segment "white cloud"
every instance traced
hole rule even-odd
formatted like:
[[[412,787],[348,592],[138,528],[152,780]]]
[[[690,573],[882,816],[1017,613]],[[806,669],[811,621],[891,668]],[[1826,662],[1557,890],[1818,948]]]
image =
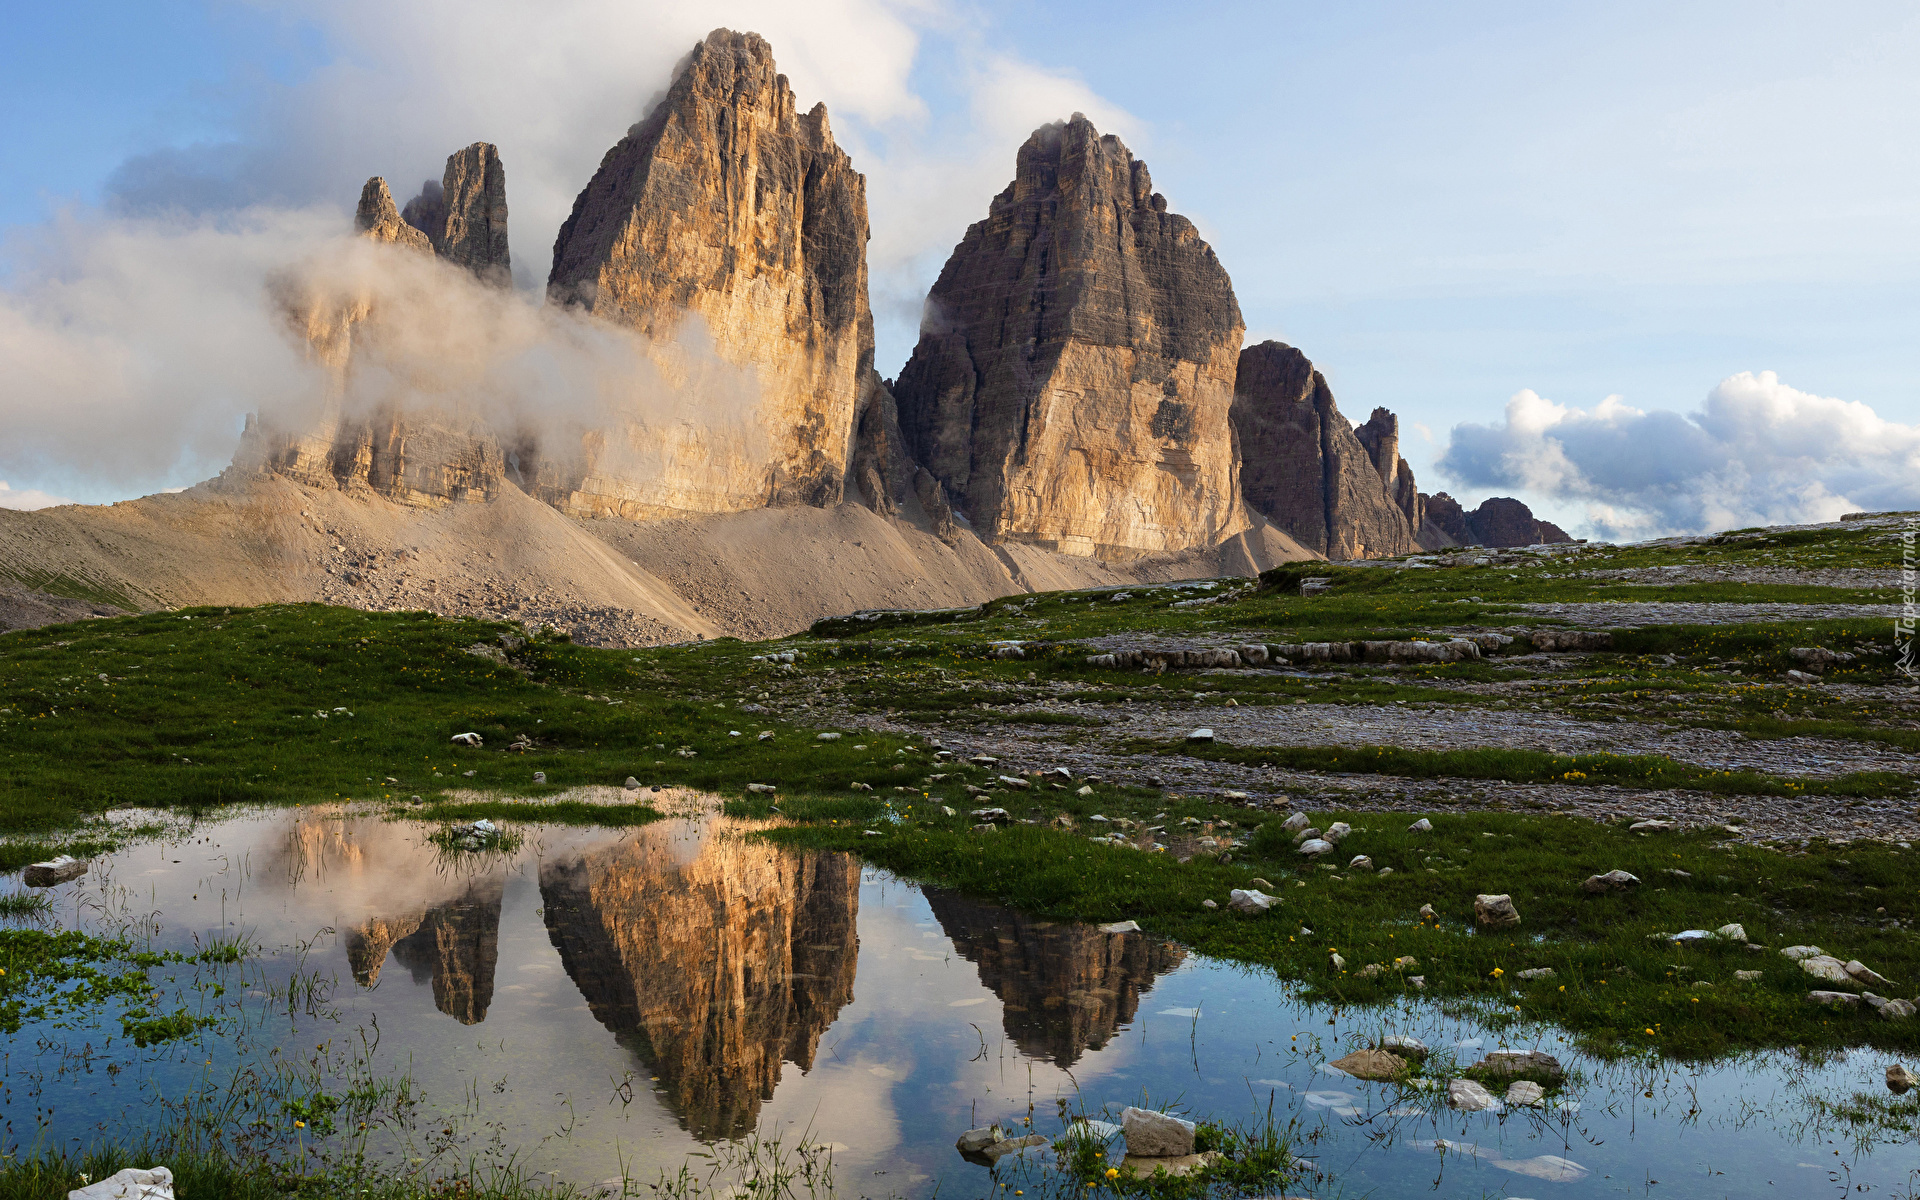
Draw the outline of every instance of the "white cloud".
[[[554,234],[602,156],[665,88],[675,62],[718,25],[766,35],[803,108],[825,100],[838,138],[868,179],[872,227],[870,274],[882,347],[876,366],[891,375],[917,336],[920,301],[954,242],[1012,176],[1015,148],[1038,125],[1083,110],[1105,130],[1135,135],[1134,123],[1075,77],[1001,54],[971,12],[941,0],[740,0],[696,7],[655,0],[562,0],[538,7],[504,0],[297,0],[275,7],[294,35],[320,34],[336,52],[329,63],[290,86],[254,78],[223,97],[234,137],[221,143],[162,148],[127,159],[109,182],[106,212],[74,210],[46,226],[17,232],[0,266],[0,426],[0,472],[96,499],[132,495],[203,479],[225,465],[246,412],[298,402],[316,382],[264,295],[274,270],[312,257],[344,229],[365,178],[382,174],[402,204],[458,148],[480,139],[499,144],[506,169],[516,283],[536,294],[545,281]],[[920,68],[944,97],[937,117],[910,78]]]
[[[1439,467],[1458,487],[1515,489],[1550,507],[1584,509],[1592,533],[1617,539],[1765,524],[1831,521],[1846,511],[1920,508],[1920,427],[1886,421],[1864,404],[1802,392],[1769,371],[1739,373],[1719,383],[1696,412],[1642,411],[1611,395],[1588,411],[1550,401],[1527,389],[1510,398],[1501,425],[1457,424]]]
[[[31,489],[18,490],[11,488],[5,480],[0,480],[0,509],[31,510],[67,504],[72,501],[43,491]]]

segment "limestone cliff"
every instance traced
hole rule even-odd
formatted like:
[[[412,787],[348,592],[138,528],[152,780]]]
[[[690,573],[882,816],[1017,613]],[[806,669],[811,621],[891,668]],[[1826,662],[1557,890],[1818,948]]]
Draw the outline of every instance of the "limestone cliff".
[[[479,1024],[485,1019],[493,994],[498,954],[498,935],[505,880],[497,875],[475,879],[461,896],[428,909],[415,930],[391,944],[393,959],[407,966],[416,982],[430,981],[436,1008],[466,1025]]]
[[[504,169],[496,146],[478,141],[448,157],[441,181],[426,181],[421,192],[402,212],[403,220],[426,234],[436,255],[465,268],[484,281],[502,287],[512,286],[507,226],[508,217]]]
[[[1450,538],[1454,544],[1496,547],[1522,546],[1574,540],[1556,524],[1535,518],[1528,505],[1518,499],[1507,497],[1490,497],[1472,511],[1467,511],[1445,492],[1422,497],[1431,523]]]
[[[766,434],[753,455],[728,465],[724,482],[673,490],[673,480],[635,480],[597,469],[594,451],[542,486],[540,495],[568,511],[656,516],[664,510],[720,512],[774,505],[836,505],[845,491],[857,414],[872,380],[873,332],[867,294],[865,181],[834,141],[823,104],[802,115],[763,38],[721,29],[697,44],[656,108],[607,153],[558,233],[548,285],[548,296],[661,339],[710,337],[719,358],[758,374],[752,419]]]
[[[1075,554],[1113,558],[1215,545],[1246,528],[1230,419],[1236,358],[1244,326],[1227,273],[1189,221],[1169,211],[1142,161],[1079,115],[1036,131],[1019,150],[1014,179],[957,246],[929,295],[919,342],[895,386],[902,429],[918,460],[987,542],[1021,542]]]
[[[1366,449],[1389,495],[1405,516],[1416,540],[1424,522],[1424,498],[1418,490],[1411,468],[1398,452],[1399,442],[1398,417],[1383,407],[1376,407],[1367,422],[1355,429],[1356,437]]]
[[[809,1070],[821,1035],[852,997],[857,955],[858,863],[848,855],[789,855],[738,837],[707,835],[691,857],[657,827],[609,849],[541,864],[540,884],[547,928],[565,967],[596,1017],[657,1074],[666,1099],[692,1132],[704,1138],[735,1137],[754,1127],[761,1103],[772,1096],[785,1060]]]
[[[433,252],[430,238],[406,222],[396,207],[384,178],[372,177],[365,184],[356,209],[355,226],[358,232],[375,242],[396,244],[427,253]]]
[[[1298,349],[1270,340],[1240,352],[1232,413],[1241,459],[1240,479],[1246,503],[1307,547],[1334,559],[1394,556],[1417,549],[1409,508],[1417,509],[1417,500],[1403,508],[1402,493],[1412,486],[1412,475],[1398,455],[1397,418],[1378,409],[1363,441],[1339,410],[1323,376]]]
[[[1086,1050],[1102,1048],[1120,1027],[1134,1019],[1140,997],[1158,977],[1182,963],[1185,952],[1175,945],[1139,934],[1108,935],[1090,926],[1037,921],[1011,909],[976,902],[948,890],[930,887],[923,889],[932,912],[960,955],[976,966],[982,983],[1002,1001],[1005,1032],[1024,1053],[1070,1067]]]

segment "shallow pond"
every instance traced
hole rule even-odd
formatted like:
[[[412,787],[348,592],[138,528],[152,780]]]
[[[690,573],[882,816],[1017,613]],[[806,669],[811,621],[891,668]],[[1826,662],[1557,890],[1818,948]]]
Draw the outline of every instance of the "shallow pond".
[[[48,925],[145,936],[154,948],[191,951],[238,934],[257,948],[238,965],[154,968],[153,1011],[187,1010],[214,1023],[197,1036],[139,1049],[112,1023],[28,1026],[6,1043],[1,1107],[8,1153],[129,1135],[190,1113],[220,1113],[281,1153],[323,1153],[362,1135],[370,1152],[429,1175],[504,1163],[582,1184],[620,1175],[651,1182],[706,1145],[757,1131],[829,1144],[841,1195],[986,1196],[996,1178],[953,1150],[959,1131],[993,1121],[1058,1134],[1062,1103],[1093,1115],[1136,1102],[1234,1122],[1275,1117],[1318,1170],[1289,1189],[1299,1195],[1776,1197],[1911,1192],[1920,1165],[1911,1130],[1865,1130],[1822,1113],[1858,1093],[1883,1097],[1884,1058],[1865,1052],[1817,1064],[1767,1054],[1709,1068],[1594,1063],[1543,1030],[1502,1038],[1426,1004],[1349,1013],[1303,1002],[1271,974],[1203,959],[1145,935],[1050,923],[866,869],[845,855],[779,852],[693,804],[684,815],[632,830],[516,825],[504,850],[446,851],[442,827],[349,808],[256,811],[198,823],[101,859],[83,880],[58,887]],[[1562,1058],[1576,1076],[1547,1109],[1460,1115],[1431,1092],[1347,1078],[1324,1064],[1382,1032],[1408,1033],[1466,1064],[1486,1049],[1539,1047]]]

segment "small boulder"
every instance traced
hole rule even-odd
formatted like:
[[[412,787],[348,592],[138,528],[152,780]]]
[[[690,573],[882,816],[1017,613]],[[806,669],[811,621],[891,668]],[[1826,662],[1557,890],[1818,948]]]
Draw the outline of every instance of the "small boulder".
[[[1545,1089],[1531,1080],[1517,1080],[1509,1086],[1504,1097],[1506,1105],[1511,1106],[1541,1107],[1545,1096]]]
[[[1430,903],[1422,905],[1418,912],[1419,917],[1423,920],[1433,920],[1437,921],[1437,914]]]
[[[825,742],[836,741],[841,739],[844,735],[839,732],[828,731],[820,733],[816,735],[816,740]]]
[[[637,790],[642,786],[636,778],[629,775],[624,782],[623,787],[627,790],[632,791]]]
[[[1120,934],[1141,932],[1141,928],[1133,919],[1101,925],[1098,930],[1104,934]]]
[[[1895,1064],[1888,1067],[1885,1074],[1886,1087],[1896,1094],[1903,1094],[1915,1085],[1916,1077],[1901,1064]]]
[[[1313,858],[1330,852],[1336,849],[1332,843],[1320,838],[1309,838],[1302,842],[1299,848],[1299,853]]]
[[[1815,990],[1808,993],[1808,998],[1811,1002],[1831,1007],[1854,1007],[1859,1005],[1861,998],[1857,994],[1822,990]]]
[[[1844,964],[1843,969],[1848,976],[1858,983],[1874,986],[1891,986],[1891,981],[1873,971],[1858,960],[1850,960]]]
[[[1206,899],[1201,902],[1201,906],[1206,909],[1213,910],[1217,910],[1219,906],[1217,902],[1211,899]]]
[[[1846,984],[1856,982],[1844,963],[1829,955],[1821,954],[1814,956],[1800,959],[1799,964],[1803,971],[1825,982]]]
[[[1879,1015],[1884,1019],[1893,1020],[1903,1020],[1913,1017],[1917,1009],[1913,1002],[1902,999],[1889,999],[1878,1008]]]
[[[1325,840],[1332,842],[1336,844],[1351,834],[1352,830],[1349,824],[1345,822],[1336,822],[1331,825],[1323,836]]]
[[[1790,682],[1803,685],[1813,685],[1821,682],[1820,676],[1796,669],[1786,671],[1785,676]]]
[[[1281,827],[1287,834],[1294,834],[1309,827],[1311,823],[1309,816],[1303,812],[1294,812],[1282,823]]]
[[[1194,1154],[1195,1123],[1164,1113],[1128,1106],[1121,1114],[1121,1124],[1127,1155],[1131,1157],[1163,1158]]]
[[[955,1144],[960,1153],[978,1153],[1001,1140],[1001,1129],[997,1126],[969,1129],[959,1136]]]
[[[168,1167],[158,1166],[150,1169],[128,1168],[88,1185],[68,1192],[68,1200],[174,1200],[175,1195],[173,1175]]]
[[[1419,968],[1419,961],[1414,956],[1402,956],[1395,959],[1392,964],[1395,970],[1404,971]]]
[[[1349,1054],[1331,1063],[1333,1067],[1361,1079],[1374,1080],[1390,1080],[1404,1075],[1408,1069],[1408,1061],[1389,1051],[1380,1049],[1363,1049]]]
[[[1202,727],[1193,730],[1187,735],[1185,740],[1190,743],[1211,743],[1216,739],[1212,728]]]
[[[22,870],[22,882],[26,887],[40,888],[51,887],[83,876],[89,868],[89,862],[66,855],[58,855],[54,859],[29,865]]]
[[[1796,945],[1783,948],[1778,952],[1784,957],[1796,962],[1823,955],[1824,951],[1816,945]]]
[[[1024,777],[1004,775],[999,775],[996,780],[1003,786],[1017,790],[1025,790],[1031,787],[1031,781]]]
[[[1629,890],[1638,886],[1640,881],[1637,877],[1623,870],[1616,869],[1603,874],[1598,874],[1588,877],[1581,885],[1583,890],[1591,894],[1607,894]]]
[[[451,736],[451,742],[470,747],[480,747],[483,743],[483,737],[475,732],[465,732]]]
[[[1499,1051],[1488,1053],[1470,1069],[1471,1073],[1502,1081],[1520,1077],[1531,1077],[1549,1086],[1559,1086],[1565,1079],[1565,1070],[1556,1058],[1542,1051]]]
[[[1279,899],[1256,890],[1244,889],[1235,889],[1230,892],[1228,907],[1234,911],[1255,914],[1265,914]]]
[[[1419,833],[1423,833],[1432,832],[1433,827],[1429,819],[1423,817],[1411,824],[1408,828],[1408,832]]]
[[[1375,962],[1364,965],[1355,972],[1356,977],[1367,979],[1377,978],[1386,973],[1386,968],[1383,964]]]
[[[996,824],[1010,824],[1012,820],[1011,814],[1005,808],[994,807],[974,810],[969,814],[976,822]]]
[[[1656,819],[1645,819],[1629,825],[1629,831],[1633,832],[1650,833],[1669,832],[1676,828],[1675,824],[1668,821]]]
[[[1505,928],[1517,926],[1522,922],[1509,894],[1494,895],[1482,894],[1476,896],[1474,906],[1476,924],[1488,928]]]
[[[764,794],[777,792],[777,785],[762,783],[749,783],[746,790],[751,793]]]
[[[1374,864],[1370,857],[1363,855],[1356,855],[1348,864],[1348,870],[1363,870],[1370,871],[1374,870]]]
[[[1381,1039],[1378,1048],[1411,1061],[1424,1061],[1430,1053],[1428,1045],[1418,1039],[1407,1035],[1390,1035]]]
[[[1548,967],[1541,967],[1516,972],[1515,979],[1530,981],[1554,978],[1556,973],[1554,968]]]
[[[532,781],[537,784],[544,784],[548,781],[545,772],[535,772]]]
[[[1479,1083],[1470,1079],[1456,1078],[1448,1082],[1447,1103],[1454,1109],[1465,1112],[1476,1112],[1496,1107],[1499,1103],[1489,1091]]]
[[[1746,983],[1757,982],[1763,978],[1763,972],[1756,970],[1735,970],[1734,975],[1736,981]]]
[[[1741,943],[1745,943],[1749,940],[1743,926],[1738,923],[1730,923],[1720,927],[1714,931],[1717,938]]]
[[[1343,971],[1346,966],[1346,961],[1344,957],[1337,952],[1330,952],[1329,957],[1329,965],[1331,969],[1338,971]]]

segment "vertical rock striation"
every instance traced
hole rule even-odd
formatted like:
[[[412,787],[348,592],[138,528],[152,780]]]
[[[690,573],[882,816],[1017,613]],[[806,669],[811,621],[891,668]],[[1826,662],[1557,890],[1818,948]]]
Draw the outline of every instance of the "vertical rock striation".
[[[485,1019],[493,994],[498,955],[498,935],[505,881],[498,875],[474,879],[462,896],[427,910],[416,929],[391,944],[392,956],[408,968],[416,980],[430,979],[436,1008],[466,1025],[479,1024]]]
[[[902,430],[916,457],[983,539],[1024,542],[1077,555],[1116,558],[1214,545],[1245,528],[1230,419],[1236,356],[1244,326],[1226,271],[1189,221],[1168,211],[1147,170],[1120,142],[1079,116],[1036,131],[1019,150],[1014,180],[956,247],[929,296],[919,342],[895,386]]]
[[[407,223],[395,205],[385,179],[377,176],[366,181],[356,209],[355,224],[357,232],[375,242],[400,245],[431,254],[433,247],[428,236]]]
[[[402,211],[403,220],[426,234],[438,256],[466,269],[485,282],[502,287],[512,286],[507,226],[508,217],[503,166],[496,146],[478,141],[448,157],[441,182],[427,181],[419,194]]]
[[[1322,375],[1298,349],[1269,340],[1240,352],[1232,415],[1241,457],[1240,481],[1247,504],[1304,545],[1335,560],[1398,555],[1417,549],[1410,512],[1403,508],[1399,493],[1412,487],[1412,473],[1398,456],[1397,418],[1377,409],[1362,438],[1340,412]]]
[[[721,29],[695,47],[656,108],[606,154],[557,236],[547,292],[554,301],[579,306],[660,339],[701,336],[686,327],[696,317],[722,360],[757,372],[759,393],[752,418],[767,434],[757,456],[731,465],[723,485],[691,489],[662,506],[659,483],[644,487],[596,470],[590,454],[573,476],[551,482],[544,497],[568,510],[640,515],[677,504],[682,510],[729,511],[772,505],[839,503],[846,488],[856,416],[872,383],[873,331],[867,294],[865,181],[834,142],[823,103],[802,115],[763,38]]]
[[[1177,946],[1139,934],[1105,934],[1091,926],[1034,920],[1017,911],[973,901],[948,890],[929,887],[923,890],[935,917],[962,957],[976,966],[981,982],[1002,1001],[1005,1032],[1024,1053],[1070,1067],[1086,1050],[1104,1047],[1121,1025],[1133,1020],[1140,998],[1159,976],[1181,965],[1185,953]]]

